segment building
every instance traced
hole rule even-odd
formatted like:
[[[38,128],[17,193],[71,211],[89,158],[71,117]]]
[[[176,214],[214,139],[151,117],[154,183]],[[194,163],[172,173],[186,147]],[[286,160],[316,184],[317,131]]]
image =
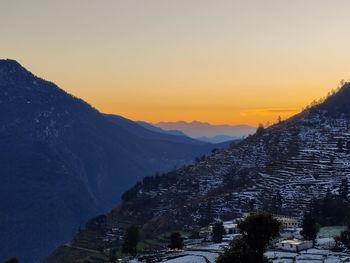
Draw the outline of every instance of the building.
[[[224,221],[222,222],[224,230],[225,230],[225,234],[230,235],[234,234],[238,234],[238,228],[236,223],[234,223],[234,220],[229,220],[231,221]],[[212,233],[215,223],[209,225],[208,230],[211,234]]]
[[[223,222],[223,226],[227,235],[237,234],[238,232],[237,224],[232,220],[230,221],[225,221]]]
[[[278,220],[281,224],[283,229],[284,228],[298,228],[300,226],[299,221],[297,218],[283,215],[274,215],[274,218]]]
[[[223,235],[223,239],[224,241],[228,241],[236,239],[239,235],[240,237],[237,225],[234,220],[229,220],[231,221],[226,221],[222,222],[225,233]],[[215,224],[214,222],[207,227],[201,228],[199,232],[199,237],[205,240],[206,241],[210,241],[212,237],[213,228]]]
[[[284,228],[295,228],[293,229],[300,227],[300,222],[298,218],[284,215],[274,214],[273,217],[279,221],[281,224],[283,229]],[[242,218],[236,220],[243,220],[247,217],[253,213],[243,213]]]
[[[293,240],[285,240],[281,241],[276,244],[277,249],[288,251],[297,252],[308,249],[313,247],[313,241],[300,240],[296,239],[291,239]]]
[[[212,228],[208,227],[204,228],[201,228],[200,232],[199,233],[199,237],[203,239],[205,241],[209,241],[211,240]]]

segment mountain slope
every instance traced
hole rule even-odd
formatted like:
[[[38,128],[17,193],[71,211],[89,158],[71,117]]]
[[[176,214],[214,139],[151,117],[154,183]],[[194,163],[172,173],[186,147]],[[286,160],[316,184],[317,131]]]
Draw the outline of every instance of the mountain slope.
[[[68,94],[52,83],[35,76],[13,60],[0,60],[0,145],[1,149],[0,170],[0,261],[11,256],[18,256],[24,263],[36,261],[43,257],[56,246],[71,236],[83,222],[95,215],[111,208],[119,199],[122,192],[144,176],[153,174],[157,171],[165,171],[189,162],[196,156],[204,154],[212,149],[213,145],[198,143],[192,139],[184,140],[162,136],[148,132],[148,136],[139,136],[114,123],[82,100]]]
[[[229,219],[241,216],[243,212],[253,211],[261,209],[300,217],[308,208],[313,199],[323,198],[328,190],[338,193],[343,180],[349,180],[350,170],[350,114],[348,101],[350,101],[350,85],[346,84],[343,88],[319,105],[314,106],[299,114],[285,121],[265,129],[258,129],[257,133],[238,144],[233,146],[226,150],[219,151],[190,165],[160,176],[148,178],[137,184],[123,195],[123,202],[107,216],[116,218],[115,223],[119,228],[131,223],[141,225],[145,236],[152,236],[175,229],[197,229],[211,222],[214,218]],[[59,250],[46,262],[55,262],[55,257]],[[72,244],[79,244],[79,236]],[[104,231],[110,231],[107,226]]]
[[[228,150],[219,152],[195,164],[176,171],[174,174],[167,174],[170,178],[175,177],[174,183],[164,188],[164,180],[158,180],[149,185],[138,185],[134,195],[123,202],[118,211],[121,217],[129,217],[136,218],[143,224],[148,221],[150,227],[154,218],[164,217],[169,227],[184,225],[199,225],[215,217],[232,218],[252,209],[264,209],[299,216],[313,198],[320,198],[325,194],[328,188],[336,192],[342,180],[350,174],[350,164],[348,160],[350,155],[350,114],[348,101],[350,101],[350,86],[347,84],[335,94],[322,103],[286,121],[261,131]],[[140,212],[138,207],[145,199],[155,213],[146,214],[142,211],[150,209],[144,207]],[[175,193],[181,192],[181,198]]]

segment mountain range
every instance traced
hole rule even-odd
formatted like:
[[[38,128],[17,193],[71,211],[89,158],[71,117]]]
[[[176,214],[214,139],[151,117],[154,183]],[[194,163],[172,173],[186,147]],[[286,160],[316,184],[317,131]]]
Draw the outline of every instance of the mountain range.
[[[69,239],[89,218],[109,210],[120,201],[121,194],[138,180],[158,172],[167,171],[191,162],[197,156],[201,156],[209,152],[214,148],[226,146],[225,144],[215,145],[201,142],[185,136],[176,136],[164,133],[153,132],[132,121],[118,116],[102,114],[82,100],[67,93],[52,83],[35,76],[14,60],[0,60],[0,214],[0,262],[11,256],[18,256],[21,262],[28,263],[37,262],[64,241]]]
[[[180,131],[190,137],[203,141],[214,143],[240,139],[256,132],[256,127],[251,126],[247,125],[216,125],[203,122],[195,121],[190,122],[180,121],[175,122],[162,122],[151,124],[166,131]]]
[[[117,241],[122,236],[124,228],[131,224],[138,225],[146,239],[151,239],[161,234],[176,230],[197,230],[216,219],[226,220],[240,217],[245,212],[262,210],[301,218],[304,212],[308,210],[313,201],[324,197],[328,191],[338,194],[344,182],[349,185],[350,175],[350,84],[347,83],[338,91],[328,97],[321,103],[312,106],[287,120],[278,123],[267,128],[260,127],[257,132],[239,143],[231,146],[227,149],[215,151],[210,155],[199,159],[194,163],[164,174],[145,178],[123,194],[123,200],[110,213],[95,221],[94,228],[89,224],[71,241],[70,247],[62,246],[53,252],[45,262],[54,263],[64,260],[91,260],[91,253],[79,254],[77,247],[96,249],[96,245],[108,250],[119,243],[106,242],[104,238],[113,232]],[[99,238],[91,239],[87,233],[95,233],[98,228]]]

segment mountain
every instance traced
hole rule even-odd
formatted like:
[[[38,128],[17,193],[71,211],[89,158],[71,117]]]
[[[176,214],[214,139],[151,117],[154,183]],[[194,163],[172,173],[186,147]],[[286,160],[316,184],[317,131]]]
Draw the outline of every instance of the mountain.
[[[325,196],[328,191],[338,194],[343,183],[349,184],[350,176],[350,84],[346,84],[336,93],[331,95],[322,102],[311,107],[287,120],[266,128],[259,128],[255,134],[225,150],[218,151],[189,165],[162,175],[146,178],[124,193],[122,202],[106,216],[110,223],[100,227],[102,237],[114,229],[119,229],[113,234],[118,241],[126,225],[135,224],[141,226],[144,237],[150,238],[172,230],[198,230],[216,218],[226,220],[239,217],[245,212],[264,210],[276,213],[300,217],[309,209],[310,203]],[[92,250],[95,244],[107,248],[112,245],[104,242],[102,238],[89,242],[89,238],[81,238],[92,229],[87,225],[86,228],[72,240],[71,247],[81,246],[83,240]],[[80,258],[69,248],[63,245],[48,258],[47,263],[55,263],[61,254],[66,259]],[[83,256],[89,259],[89,254]]]
[[[179,130],[192,138],[207,137],[224,136],[222,135],[239,138],[246,137],[247,135],[255,133],[256,127],[245,125],[212,125],[212,124],[195,121],[191,122],[177,121],[179,122],[160,122],[153,125],[164,130]]]
[[[186,134],[178,130],[164,130],[160,128],[146,122],[142,121],[137,121],[138,124],[147,129],[152,131],[160,133],[164,133],[173,135],[182,136],[187,136]]]
[[[65,92],[52,83],[35,76],[13,60],[0,60],[0,213],[0,262],[11,256],[18,256],[23,263],[37,262],[55,247],[72,236],[89,218],[108,210],[120,199],[121,194],[138,180],[157,171],[166,171],[188,163],[193,159],[210,151],[215,146],[184,137],[153,133],[126,119],[101,114],[85,102]]]
[[[135,135],[141,138],[148,139],[155,139],[160,140],[177,143],[195,144],[196,145],[204,144],[202,141],[196,140],[187,136],[183,134],[173,134],[166,131],[162,131],[160,128],[154,127],[154,129],[150,128],[144,124],[140,124],[139,122],[134,122],[130,120],[120,116],[109,114],[105,114],[106,118],[122,128]],[[145,126],[148,127],[149,128],[145,128]]]

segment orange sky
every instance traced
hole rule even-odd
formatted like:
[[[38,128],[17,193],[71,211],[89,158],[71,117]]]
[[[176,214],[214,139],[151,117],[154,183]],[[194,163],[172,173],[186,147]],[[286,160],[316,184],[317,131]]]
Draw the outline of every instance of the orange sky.
[[[196,120],[219,124],[253,124],[274,122],[280,114],[283,119],[297,112],[314,99],[324,96],[330,90],[336,87],[341,79],[348,79],[350,68],[350,15],[350,0],[295,0],[291,1],[271,0],[178,0],[174,1],[160,0],[106,0],[102,1],[86,0],[66,0],[56,1],[38,0],[28,1],[12,0],[2,2],[0,10],[1,39],[0,54],[5,58],[16,59],[34,73],[56,83],[65,90],[84,99],[103,112],[119,114],[132,119],[152,122],[184,120],[189,121]]]

